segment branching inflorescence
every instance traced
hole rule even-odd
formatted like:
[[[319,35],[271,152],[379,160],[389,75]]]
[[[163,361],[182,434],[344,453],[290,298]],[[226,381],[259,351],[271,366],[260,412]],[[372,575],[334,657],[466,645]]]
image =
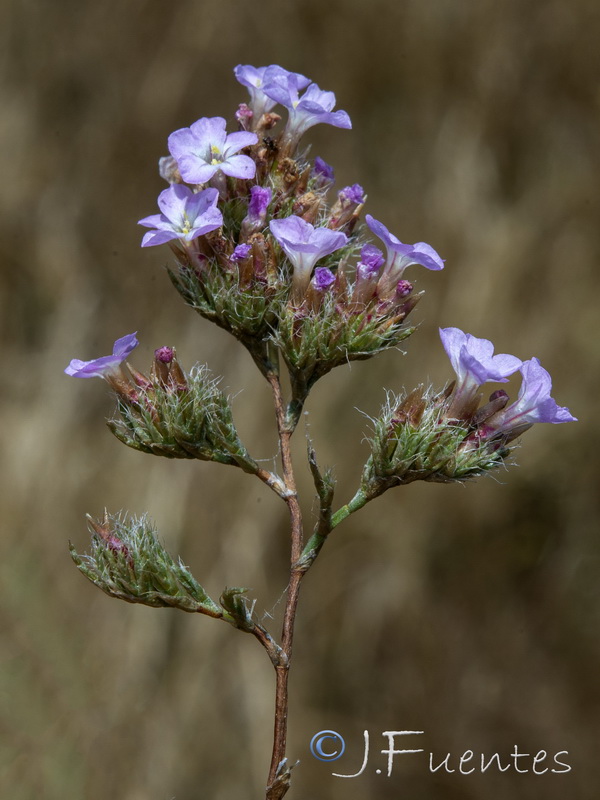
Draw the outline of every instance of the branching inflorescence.
[[[415,331],[406,321],[421,296],[404,274],[412,264],[436,271],[444,268],[444,262],[428,243],[404,244],[381,222],[366,214],[366,227],[359,222],[367,198],[358,183],[341,189],[329,204],[334,172],[320,157],[311,162],[298,145],[308,129],[319,122],[347,129],[352,127],[346,111],[334,111],[336,99],[303,76],[274,65],[266,67],[237,66],[234,76],[249,90],[250,103],[240,105],[235,115],[239,130],[228,135],[223,117],[202,118],[168,138],[169,155],[160,160],[160,174],[170,185],[158,197],[159,214],[144,218],[143,248],[168,243],[176,260],[168,275],[187,305],[237,338],[247,348],[272,390],[280,444],[281,476],[258,465],[238,437],[229,400],[205,366],[196,365],[186,374],[171,347],[158,348],[148,376],[126,362],[138,342],[135,333],[116,340],[112,355],[85,362],[73,360],[64,372],[75,377],[103,377],[117,396],[117,413],[108,424],[115,436],[130,447],[154,455],[212,461],[235,466],[258,477],[288,504],[291,523],[291,561],[283,628],[278,642],[254,617],[244,588],[225,588],[218,603],[211,599],[186,566],[168,556],[148,518],[104,515],[101,521],[90,520],[93,547],[88,555],[71,554],[84,576],[111,596],[151,606],[169,606],[221,619],[255,636],[267,650],[277,674],[274,745],[266,799],[281,799],[289,787],[290,769],[286,758],[287,684],[300,582],[332,530],[346,517],[389,488],[415,481],[461,482],[501,467],[515,439],[537,422],[563,423],[575,418],[551,398],[551,378],[535,357],[525,362],[511,355],[494,355],[493,343],[448,327],[439,333],[457,378],[441,391],[421,387],[399,397],[389,393],[379,417],[373,421],[368,456],[357,492],[347,504],[333,510],[335,483],[331,471],[321,471],[311,444],[307,457],[319,503],[319,517],[311,536],[305,541],[289,443],[312,385],[334,367],[396,347]],[[518,371],[523,381],[515,403],[500,388],[483,401],[483,384],[505,382]],[[288,370],[292,395],[284,403],[280,379],[281,361]],[[287,108],[287,122],[274,110],[277,105]]]

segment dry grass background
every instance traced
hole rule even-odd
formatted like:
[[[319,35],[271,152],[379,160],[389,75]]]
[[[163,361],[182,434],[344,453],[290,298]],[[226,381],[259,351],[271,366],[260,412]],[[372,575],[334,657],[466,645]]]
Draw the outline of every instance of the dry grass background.
[[[385,388],[399,389],[425,379],[442,385],[450,375],[435,329],[452,324],[494,341],[500,351],[538,356],[555,378],[555,396],[581,419],[577,425],[540,426],[526,435],[517,470],[464,487],[417,485],[390,492],[335,533],[303,589],[292,683],[291,756],[301,758],[291,797],[324,800],[407,797],[431,800],[596,798],[598,784],[600,607],[598,537],[598,289],[600,8],[596,0],[353,0],[266,2],[11,0],[0,7],[2,75],[0,226],[3,346],[0,721],[0,795],[15,800],[232,800],[261,797],[270,750],[272,674],[258,643],[210,620],[112,602],[82,579],[69,562],[66,541],[86,547],[85,511],[149,510],[171,550],[181,554],[214,596],[227,584],[252,586],[258,609],[279,616],[287,555],[285,510],[253,478],[213,465],[154,460],[120,446],[102,425],[112,404],[101,382],[74,382],[60,373],[70,358],[101,355],[116,337],[137,329],[142,343],[134,362],[143,369],[156,346],[174,343],[186,364],[201,360],[222,372],[250,450],[267,459],[275,453],[268,388],[237,344],[181,306],[164,273],[167,251],[140,251],[137,219],[152,212],[161,183],[154,168],[169,133],[203,115],[231,115],[245,94],[230,72],[236,63],[281,63],[334,90],[355,124],[352,133],[323,127],[311,131],[314,151],[335,164],[339,185],[359,181],[369,194],[370,210],[405,241],[426,240],[448,260],[444,273],[417,276],[427,294],[416,313],[422,324],[405,357],[395,352],[329,375],[314,391],[307,421],[323,462],[337,464],[340,502],[352,493],[364,455],[362,411],[376,413]],[[421,729],[424,749],[444,753],[568,750],[573,771],[566,775],[430,775],[425,760],[400,759],[392,779],[374,774],[387,729]],[[364,776],[344,782],[307,752],[311,735],[324,727],[338,730],[348,739],[349,755],[333,766],[342,772],[357,769],[363,729],[370,729],[374,756]],[[307,519],[312,513],[308,476],[301,469]]]

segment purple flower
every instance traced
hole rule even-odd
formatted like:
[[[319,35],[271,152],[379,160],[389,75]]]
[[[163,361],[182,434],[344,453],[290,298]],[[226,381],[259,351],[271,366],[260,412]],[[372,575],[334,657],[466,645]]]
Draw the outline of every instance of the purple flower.
[[[479,386],[489,381],[507,382],[509,376],[518,370],[522,363],[517,357],[506,354],[493,354],[495,346],[488,340],[482,339],[464,333],[458,328],[439,329],[441,340],[457,377],[456,385],[450,410],[451,414],[460,416],[460,412],[466,408],[476,395]]]
[[[374,245],[370,244],[365,244],[361,250],[359,267],[361,264],[372,273],[377,272],[383,264],[385,260],[382,251]]]
[[[253,247],[249,244],[238,244],[235,248],[231,256],[230,255],[230,260],[234,262],[238,262],[248,257]]]
[[[270,225],[271,232],[283,249],[294,268],[292,286],[293,293],[297,297],[303,294],[310,280],[310,276],[315,263],[321,258],[343,247],[348,241],[344,233],[323,227],[316,228],[309,223],[297,216],[292,215],[282,219],[271,220]]]
[[[373,284],[373,290],[377,283],[377,270],[365,263],[359,262],[356,268],[356,276],[358,284],[362,284],[366,281]]]
[[[277,101],[266,95],[263,89],[264,85],[278,79],[284,81],[292,75],[300,88],[304,88],[310,83],[309,79],[298,73],[291,73],[277,65],[257,68],[249,65],[238,65],[234,70],[235,77],[240,83],[248,88],[251,99],[251,105],[257,122],[263,114],[269,112],[275,106]]]
[[[487,426],[495,432],[508,432],[523,425],[528,425],[538,422],[544,422],[557,424],[576,420],[566,407],[560,407],[551,396],[552,383],[551,376],[541,365],[536,357],[521,363],[522,382],[517,401],[499,412],[489,420]]]
[[[405,269],[412,264],[419,264],[431,270],[441,270],[444,266],[444,262],[433,248],[428,244],[421,242],[411,245],[401,243],[383,224],[370,215],[366,215],[366,221],[371,231],[383,241],[387,250],[387,260],[382,279],[384,285],[380,287],[383,296],[391,287],[396,285],[402,276]]]
[[[339,198],[342,203],[346,203],[358,205],[364,202],[365,198],[363,189],[359,184],[355,184],[344,188],[339,192]]]
[[[352,125],[348,114],[343,110],[332,111],[336,102],[335,93],[323,91],[314,83],[310,84],[300,99],[298,92],[303,87],[294,74],[290,74],[286,77],[276,76],[269,82],[264,84],[264,91],[267,96],[286,107],[290,113],[285,133],[291,141],[296,142],[311,127],[319,123],[324,123],[342,128],[351,129]]]
[[[218,191],[212,187],[194,194],[189,187],[179,184],[174,184],[159,194],[158,205],[162,213],[144,218],[137,223],[154,229],[143,236],[142,247],[157,245],[176,239],[188,242],[222,226],[222,214],[217,207]]]
[[[382,251],[372,244],[365,244],[361,250],[360,256],[360,260],[356,267],[356,282],[353,291],[353,299],[359,302],[367,303],[373,298],[379,278],[379,271],[385,260]]]
[[[220,117],[200,118],[188,128],[179,129],[169,136],[168,143],[170,153],[176,160],[183,180],[193,184],[206,183],[219,169],[226,175],[242,179],[250,179],[254,177],[256,168],[255,162],[247,155],[235,155],[242,149],[258,142],[258,137],[254,133],[243,131],[230,134],[226,134],[226,120]]]
[[[265,225],[264,224],[268,207],[272,197],[272,193],[271,189],[258,186],[253,186],[250,191],[250,200],[246,219],[252,227]]]
[[[334,182],[334,170],[330,165],[318,156],[314,160],[313,175],[322,180],[322,182]]]
[[[76,377],[85,378],[97,377],[106,378],[113,374],[117,373],[121,364],[138,345],[139,343],[136,337],[136,333],[132,333],[121,338],[115,341],[112,355],[98,358],[91,361],[85,362],[78,359],[73,359],[64,371],[68,375]]]
[[[324,291],[330,287],[335,281],[335,276],[333,272],[327,268],[319,268],[318,266],[315,270],[311,283],[314,288],[319,291]]]
[[[242,220],[241,233],[242,239],[248,239],[251,234],[264,228],[267,214],[267,210],[272,198],[272,192],[269,188],[258,186],[253,186],[250,191],[250,198],[247,216]]]

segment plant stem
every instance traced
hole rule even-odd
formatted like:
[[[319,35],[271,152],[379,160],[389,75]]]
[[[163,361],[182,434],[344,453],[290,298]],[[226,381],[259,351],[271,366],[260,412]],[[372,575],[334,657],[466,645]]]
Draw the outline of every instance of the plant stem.
[[[372,497],[360,488],[349,503],[343,506],[336,512],[332,515],[331,526],[332,530],[345,519],[353,513],[363,507]]]
[[[286,409],[283,402],[279,376],[273,371],[266,376],[272,388],[279,438],[284,483],[287,491],[285,498],[290,513],[291,529],[291,544],[290,577],[287,594],[281,641],[282,656],[279,664],[275,665],[276,675],[276,687],[273,749],[266,794],[266,800],[280,800],[286,792],[289,785],[289,776],[278,775],[278,768],[285,758],[287,737],[288,691],[289,668],[291,660],[295,617],[303,572],[296,565],[302,552],[303,544],[303,531],[301,511],[298,499],[291,455],[290,440],[295,428],[286,417]]]

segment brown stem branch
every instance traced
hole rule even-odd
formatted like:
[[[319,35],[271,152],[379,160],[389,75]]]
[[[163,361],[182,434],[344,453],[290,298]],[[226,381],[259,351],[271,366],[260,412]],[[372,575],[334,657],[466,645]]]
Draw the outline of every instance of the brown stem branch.
[[[265,649],[275,668],[278,668],[281,664],[286,662],[286,658],[280,647],[266,630],[261,626],[256,623],[250,632],[255,636]]]
[[[258,467],[254,474],[280,497],[285,500],[288,493],[288,491],[285,485],[277,475],[265,469]]]
[[[283,656],[282,663],[276,666],[276,690],[273,750],[266,795],[267,800],[278,800],[286,793],[290,778],[284,780],[278,772],[278,768],[285,758],[287,737],[288,687],[289,666],[291,660],[295,617],[303,572],[295,566],[299,559],[303,548],[303,532],[301,511],[298,500],[291,454],[290,442],[294,427],[286,417],[286,409],[283,401],[279,376],[272,371],[267,377],[272,388],[280,445],[283,479],[286,489],[285,500],[289,509],[291,525],[291,545],[290,578],[287,594],[281,641]]]

